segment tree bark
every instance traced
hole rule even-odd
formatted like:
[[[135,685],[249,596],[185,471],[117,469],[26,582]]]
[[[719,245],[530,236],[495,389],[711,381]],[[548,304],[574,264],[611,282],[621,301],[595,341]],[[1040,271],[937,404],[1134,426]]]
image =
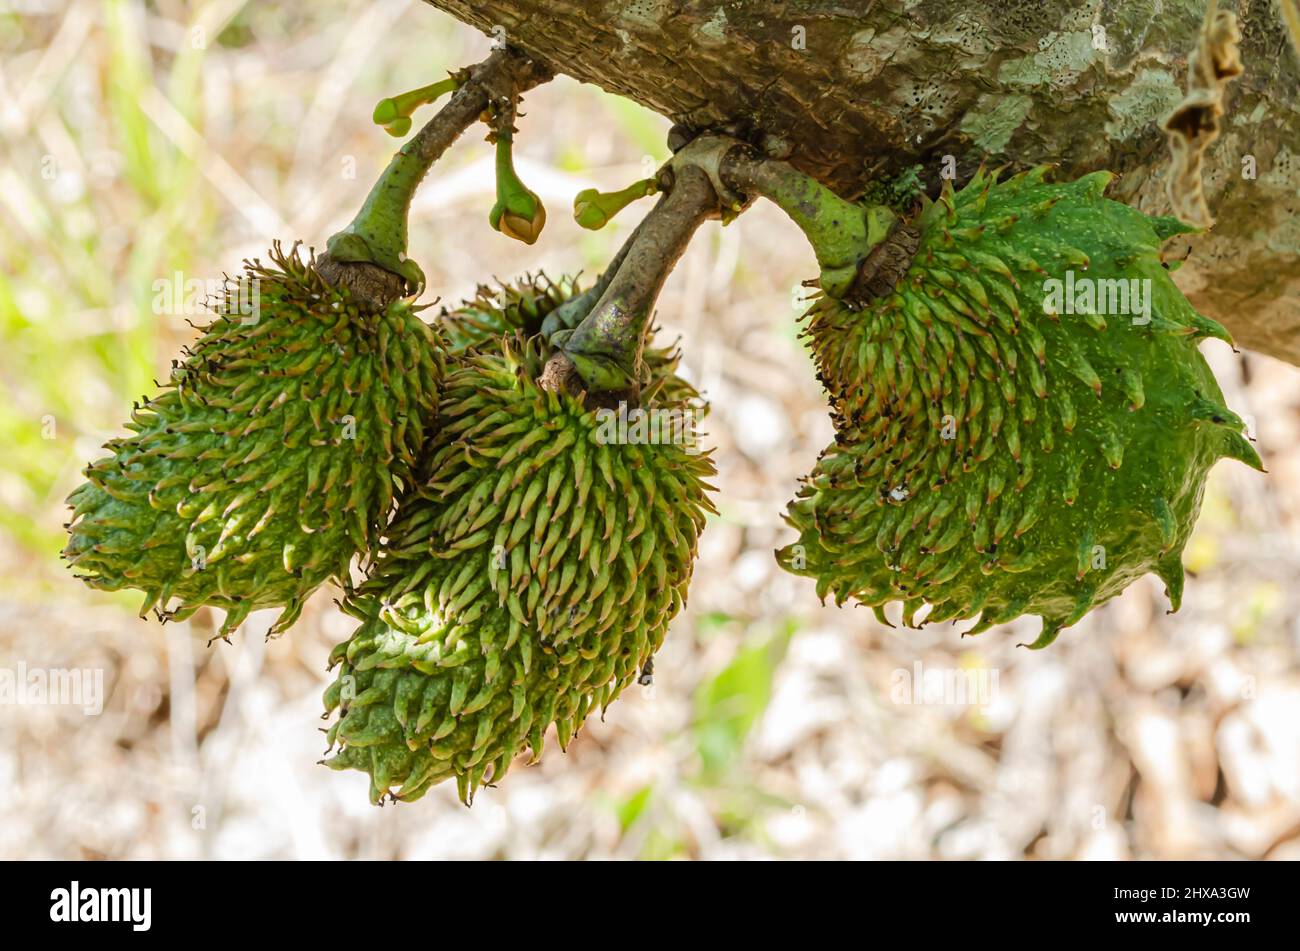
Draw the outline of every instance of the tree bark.
[[[1155,215],[1171,211],[1163,187],[1169,156],[1159,123],[1183,97],[1187,55],[1194,47],[1205,7],[1200,0],[848,0],[838,3],[815,0],[426,0],[495,38],[518,47],[548,67],[625,96],[694,130],[729,124],[788,145],[790,162],[850,198],[875,178],[920,162],[928,185],[937,190],[941,171],[955,163],[957,185],[983,160],[1020,167],[1051,161],[1067,177],[1106,167],[1120,174],[1109,194]],[[1211,233],[1183,239],[1191,255],[1174,277],[1197,308],[1225,324],[1240,344],[1300,365],[1300,66],[1273,0],[1238,0],[1245,74],[1229,88],[1223,134],[1206,155],[1205,192],[1218,223]]]

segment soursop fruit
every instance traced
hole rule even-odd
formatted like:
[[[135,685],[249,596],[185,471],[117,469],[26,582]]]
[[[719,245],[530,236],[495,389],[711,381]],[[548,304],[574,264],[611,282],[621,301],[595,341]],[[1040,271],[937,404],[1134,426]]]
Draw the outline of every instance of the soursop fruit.
[[[543,322],[555,309],[579,293],[576,279],[565,276],[554,282],[540,272],[536,275],[527,275],[515,283],[500,283],[496,288],[480,284],[473,299],[454,309],[444,308],[437,318],[437,325],[446,339],[449,350],[456,351],[484,345],[498,346],[502,336],[521,333],[526,337],[532,337],[541,331]]]
[[[514,283],[499,283],[496,288],[480,284],[474,298],[454,309],[444,308],[437,318],[436,325],[446,341],[448,351],[454,352],[483,347],[499,353],[503,337],[519,334],[526,338],[545,333],[544,322],[561,306],[579,295],[581,290],[576,278],[565,276],[554,282],[543,273],[525,276]],[[680,351],[677,346],[657,347],[646,345],[641,356],[647,384],[656,391],[658,405],[680,406],[693,412],[698,423],[707,415],[708,405],[693,386],[675,372],[680,360]],[[656,331],[652,326],[647,333],[652,339]]]
[[[454,777],[466,804],[480,785],[499,781],[526,744],[539,759],[548,727],[553,723],[564,748],[592,710],[604,710],[647,664],[684,602],[700,532],[712,507],[707,495],[711,460],[683,442],[620,440],[610,421],[619,414],[589,408],[584,399],[543,390],[535,383],[551,351],[542,338],[516,335],[451,355],[426,477],[417,493],[403,500],[371,576],[345,607],[363,623],[331,656],[341,670],[325,696],[325,707],[339,716],[328,731],[334,769],[356,768],[371,775],[371,799],[415,800],[438,782]],[[643,409],[690,414],[692,405],[663,399],[673,367],[661,364],[644,392]]]
[[[227,611],[219,635],[226,636],[255,608],[282,607],[273,633],[293,623],[308,595],[329,577],[346,580],[352,556],[375,548],[392,511],[396,491],[410,483],[437,404],[442,358],[439,337],[403,299],[380,310],[359,306],[350,294],[325,282],[296,246],[286,255],[276,245],[269,265],[249,264],[241,284],[230,282],[212,321],[174,367],[163,391],[134,410],[127,436],[107,443],[110,454],[85,468],[86,481],[68,497],[74,511],[64,556],[89,586],[109,590],[135,588],[146,592],[141,615],[153,606],[164,619],[184,619],[205,604]]]
[[[1199,510],[1206,474],[1217,459],[1229,456],[1263,469],[1196,345],[1205,336],[1229,340],[1222,326],[1197,314],[1170,279],[1159,250],[1164,238],[1188,229],[1173,218],[1155,218],[1102,196],[1111,174],[1099,172],[1065,184],[1048,184],[1041,168],[1001,182],[982,171],[956,194],[950,187],[901,234],[916,250],[897,283],[856,310],[826,296],[810,308],[808,328],[820,376],[831,395],[837,434],[789,509],[788,519],[801,536],[777,555],[783,567],[816,579],[819,595],[871,605],[883,622],[883,605],[900,600],[909,626],[924,603],[932,606],[925,622],[980,618],[969,634],[1029,613],[1044,619],[1038,648],[1149,570],[1162,577],[1175,610],[1184,584],[1181,557]]]

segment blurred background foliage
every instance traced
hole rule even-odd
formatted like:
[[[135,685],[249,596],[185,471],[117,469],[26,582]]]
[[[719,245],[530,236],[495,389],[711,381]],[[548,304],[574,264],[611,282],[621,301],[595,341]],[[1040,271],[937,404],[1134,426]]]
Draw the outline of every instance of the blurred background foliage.
[[[445,789],[412,806],[368,807],[364,777],[321,769],[318,722],[328,648],[351,630],[322,591],[287,637],[264,641],[270,617],[253,617],[233,645],[205,646],[215,627],[207,612],[168,628],[134,618],[135,598],[88,592],[59,565],[65,496],[104,440],[118,434],[132,401],[151,391],[203,315],[202,292],[275,240],[319,243],[349,219],[397,143],[368,121],[375,101],[487,55],[487,39],[414,0],[335,0],[274,4],[227,0],[0,0],[0,667],[102,667],[109,698],[97,718],[63,707],[0,706],[0,857],[33,857],[1300,857],[1300,545],[1300,373],[1266,359],[1205,344],[1232,406],[1251,417],[1271,476],[1219,466],[1187,559],[1192,572],[1182,613],[1166,618],[1159,584],[1148,578],[1038,654],[1015,650],[1038,626],[1027,619],[964,642],[952,625],[916,632],[882,627],[865,611],[818,606],[811,584],[781,574],[770,553],[790,538],[779,513],[831,433],[821,396],[798,337],[800,283],[816,266],[800,235],[771,208],[759,205],[731,226],[706,225],[670,280],[660,304],[661,342],[683,338],[685,371],[714,401],[705,439],[720,466],[721,514],[708,528],[690,602],[656,661],[655,685],[632,690],[569,747],[461,808]],[[445,303],[468,297],[478,283],[532,271],[596,274],[645,210],[634,207],[602,233],[582,232],[567,217],[573,194],[585,187],[620,188],[666,159],[667,121],[632,104],[563,78],[526,96],[516,153],[520,175],[551,211],[542,241],[528,249],[489,230],[492,151],[471,131],[434,171],[415,202],[411,252]],[[916,662],[933,672],[996,674],[987,696],[915,704]]]

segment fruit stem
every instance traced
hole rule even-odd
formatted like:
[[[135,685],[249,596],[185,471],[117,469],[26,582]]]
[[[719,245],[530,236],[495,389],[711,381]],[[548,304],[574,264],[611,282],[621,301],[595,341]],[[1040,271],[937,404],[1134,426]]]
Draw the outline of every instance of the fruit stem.
[[[493,121],[496,150],[495,174],[496,178],[496,201],[488,216],[491,226],[502,234],[530,245],[536,242],[545,224],[546,216],[545,209],[539,197],[525,186],[519,178],[514,167],[512,154],[515,110],[513,99],[496,104]]]
[[[547,316],[541,327],[541,333],[549,340],[556,331],[575,328],[593,309],[605,292],[613,278],[617,273],[641,230],[644,220],[635,228],[595,282],[590,288],[564,302]]]
[[[884,205],[868,206],[845,200],[816,180],[783,161],[759,157],[747,148],[734,148],[726,156],[721,165],[721,177],[730,186],[747,195],[760,195],[779,205],[803,232],[813,247],[821,272],[821,288],[832,297],[842,297],[848,292],[857,277],[859,267],[871,250],[888,236],[898,217]]]
[[[708,173],[696,165],[685,162],[673,166],[671,187],[641,223],[627,247],[623,260],[592,310],[573,331],[557,331],[550,340],[559,347],[543,374],[540,382],[548,389],[586,390],[595,405],[613,405],[622,400],[634,405],[638,401],[641,355],[655,302],[666,278],[703,220],[718,213],[718,198]]]
[[[347,228],[331,237],[327,244],[328,253],[338,261],[373,263],[401,277],[410,293],[418,293],[425,283],[423,272],[415,262],[407,258],[407,223],[410,203],[417,187],[432,164],[423,160],[417,146],[418,136],[399,150],[370,191],[362,207]],[[421,134],[438,120],[434,119],[423,129]]]
[[[504,99],[512,102],[518,94],[550,79],[550,72],[513,48],[493,52],[487,59],[463,72],[464,79],[446,104],[396,153],[373,187],[352,223],[328,239],[326,256],[318,258],[318,268],[326,279],[336,283],[336,277],[348,284],[349,274],[337,264],[372,264],[400,278],[404,295],[418,294],[424,283],[423,270],[406,257],[408,212],[413,194],[428,170],[463,131],[471,126],[492,102]],[[372,303],[387,304],[384,299]]]

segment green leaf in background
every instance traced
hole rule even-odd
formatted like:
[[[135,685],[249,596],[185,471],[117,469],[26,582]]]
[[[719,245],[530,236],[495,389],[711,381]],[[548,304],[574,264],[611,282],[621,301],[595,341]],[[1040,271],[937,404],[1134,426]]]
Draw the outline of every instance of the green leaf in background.
[[[666,161],[670,154],[666,142],[669,124],[667,120],[629,99],[611,95],[600,95],[600,101],[623,134],[632,140],[649,155],[655,157],[658,162]]]
[[[775,674],[786,653],[790,639],[798,626],[791,619],[778,630],[755,638],[743,645],[727,666],[699,688],[696,694],[695,742],[702,766],[701,780],[706,783],[716,783],[734,769],[739,759],[748,735],[766,709],[770,700]]]
[[[626,833],[644,813],[650,801],[654,791],[654,784],[647,784],[617,805],[616,812],[622,833]]]

